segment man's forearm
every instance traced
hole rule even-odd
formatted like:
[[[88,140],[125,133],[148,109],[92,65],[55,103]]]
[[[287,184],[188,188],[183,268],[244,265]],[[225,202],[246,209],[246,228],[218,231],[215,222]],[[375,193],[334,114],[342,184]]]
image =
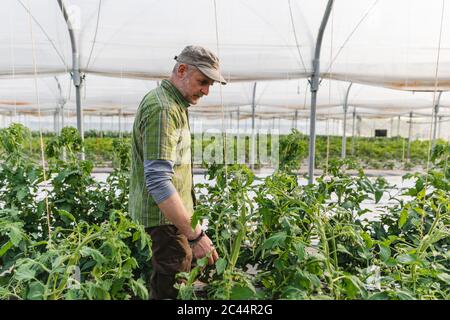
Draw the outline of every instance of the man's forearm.
[[[173,223],[180,231],[183,234],[189,239],[195,239],[199,235],[201,228],[198,223],[194,231],[191,226],[191,218],[184,206],[178,193],[176,192],[170,196],[163,201],[158,204],[160,209],[167,219]]]

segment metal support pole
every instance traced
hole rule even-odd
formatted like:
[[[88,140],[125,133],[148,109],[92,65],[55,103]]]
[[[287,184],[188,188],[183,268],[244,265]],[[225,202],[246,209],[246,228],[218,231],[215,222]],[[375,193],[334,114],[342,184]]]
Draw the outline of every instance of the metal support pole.
[[[406,140],[402,139],[402,163],[406,162],[405,161],[405,141]]]
[[[59,116],[57,122],[58,120],[58,124],[60,123],[61,125],[58,131],[58,134],[64,127],[64,105],[65,105],[67,101],[63,96],[61,86],[59,81],[57,77],[54,77],[57,84],[58,94],[59,94],[58,99],[58,108],[59,106],[58,112]]]
[[[411,150],[411,144],[412,126],[412,122],[413,112],[410,112],[409,123],[408,137],[407,154],[407,159],[410,160]]]
[[[343,159],[345,159],[346,155],[346,132],[347,120],[348,100],[349,93],[353,83],[351,82],[348,87],[345,98],[343,107],[344,111],[343,130],[342,140],[341,157]]]
[[[295,113],[295,129],[298,129],[298,110],[296,110]]]
[[[443,116],[439,116],[439,120],[438,124],[439,123],[437,136],[438,140],[441,136],[441,132],[442,122]]]
[[[103,138],[103,115],[104,114],[100,113],[100,137]]]
[[[58,106],[55,110],[54,115],[53,113],[53,118],[54,130],[56,136],[59,132],[59,108]]]
[[[238,106],[237,113],[237,131],[239,135],[240,123],[240,106]]]
[[[360,137],[361,135],[361,116],[357,116],[357,136]]]
[[[33,152],[32,145],[33,136],[32,138],[32,133],[31,124],[29,120],[29,127],[28,125],[29,131],[29,146],[30,154],[34,153]],[[66,150],[64,149],[63,149],[64,151]]]
[[[75,36],[72,24],[69,18],[65,7],[63,4],[62,0],[58,0],[58,3],[62,12],[68,27],[69,34],[71,42],[72,54],[72,77],[76,92],[76,99],[77,121],[77,128],[81,137],[82,141],[84,140],[83,119],[83,115],[81,105],[81,96],[82,76],[79,69],[79,53],[77,47]],[[81,154],[81,159],[85,161],[85,153],[83,147]]]
[[[65,126],[65,122],[64,109],[64,105],[62,105],[60,106],[61,112],[61,128],[62,130]]]
[[[316,114],[317,92],[319,87],[320,65],[320,54],[323,36],[328,19],[330,15],[333,3],[333,0],[329,0],[320,26],[317,38],[315,50],[315,54],[313,62],[313,73],[310,80],[311,100],[310,132],[309,147],[308,179],[308,183],[311,184],[314,182],[315,151],[315,142],[316,134],[315,130],[316,120]]]
[[[255,160],[255,119],[256,99],[256,90],[257,82],[255,82],[253,87],[252,104],[252,134],[251,153],[251,160],[250,158],[251,163],[251,167],[252,169],[254,168]]]
[[[390,136],[393,137],[394,137],[394,133],[393,135],[394,129],[394,118],[391,118],[391,125]]]
[[[435,105],[434,108],[434,123],[433,127],[432,144],[432,150],[434,149],[435,145],[437,130],[437,125],[439,109],[440,101],[442,93],[442,91],[440,91]]]
[[[400,135],[400,116],[398,116],[397,131],[397,137],[401,136]]]
[[[119,131],[119,138],[122,138],[122,109],[119,109],[118,117]]]
[[[352,133],[351,150],[351,154],[354,155],[354,150],[355,136],[356,114],[356,109],[354,106],[352,121]]]

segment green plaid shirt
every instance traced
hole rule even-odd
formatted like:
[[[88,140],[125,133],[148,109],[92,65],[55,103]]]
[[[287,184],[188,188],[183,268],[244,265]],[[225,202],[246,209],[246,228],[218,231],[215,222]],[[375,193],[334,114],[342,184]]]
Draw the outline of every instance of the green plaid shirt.
[[[143,163],[147,160],[169,160],[174,162],[174,173],[172,182],[189,214],[193,215],[194,201],[191,157],[191,138],[189,126],[188,111],[189,104],[174,85],[169,80],[163,80],[160,86],[146,94],[141,102],[137,111],[133,126],[132,141],[132,154],[131,179],[129,201],[129,212],[134,219],[145,226],[149,227],[167,224],[172,224],[159,209],[146,187]]]

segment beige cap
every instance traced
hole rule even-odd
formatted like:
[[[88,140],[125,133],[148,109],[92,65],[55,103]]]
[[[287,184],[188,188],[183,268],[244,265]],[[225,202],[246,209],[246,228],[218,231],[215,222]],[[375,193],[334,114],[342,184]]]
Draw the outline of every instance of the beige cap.
[[[219,60],[217,56],[212,52],[204,47],[190,45],[185,47],[181,53],[177,56],[175,56],[175,60],[180,63],[184,63],[195,66],[205,75],[209,78],[213,80],[222,84],[226,84],[226,81],[220,73],[219,68]]]

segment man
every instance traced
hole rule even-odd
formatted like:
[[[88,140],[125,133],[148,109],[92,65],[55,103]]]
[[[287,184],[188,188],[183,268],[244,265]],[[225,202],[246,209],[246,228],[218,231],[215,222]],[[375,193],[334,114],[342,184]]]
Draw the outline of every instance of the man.
[[[216,55],[207,49],[199,46],[187,46],[175,60],[177,61],[169,80],[163,80],[160,86],[146,94],[140,104],[134,121],[132,139],[132,162],[129,207],[131,216],[145,226],[152,239],[152,263],[153,271],[150,285],[152,299],[175,299],[178,293],[174,286],[176,273],[190,271],[192,259],[208,256],[209,264],[213,264],[219,257],[209,237],[202,231],[201,226],[191,227],[191,218],[194,208],[193,182],[191,156],[191,137],[189,128],[188,107],[196,104],[202,96],[208,95],[210,86],[215,82],[226,83],[219,71],[219,61]]]

